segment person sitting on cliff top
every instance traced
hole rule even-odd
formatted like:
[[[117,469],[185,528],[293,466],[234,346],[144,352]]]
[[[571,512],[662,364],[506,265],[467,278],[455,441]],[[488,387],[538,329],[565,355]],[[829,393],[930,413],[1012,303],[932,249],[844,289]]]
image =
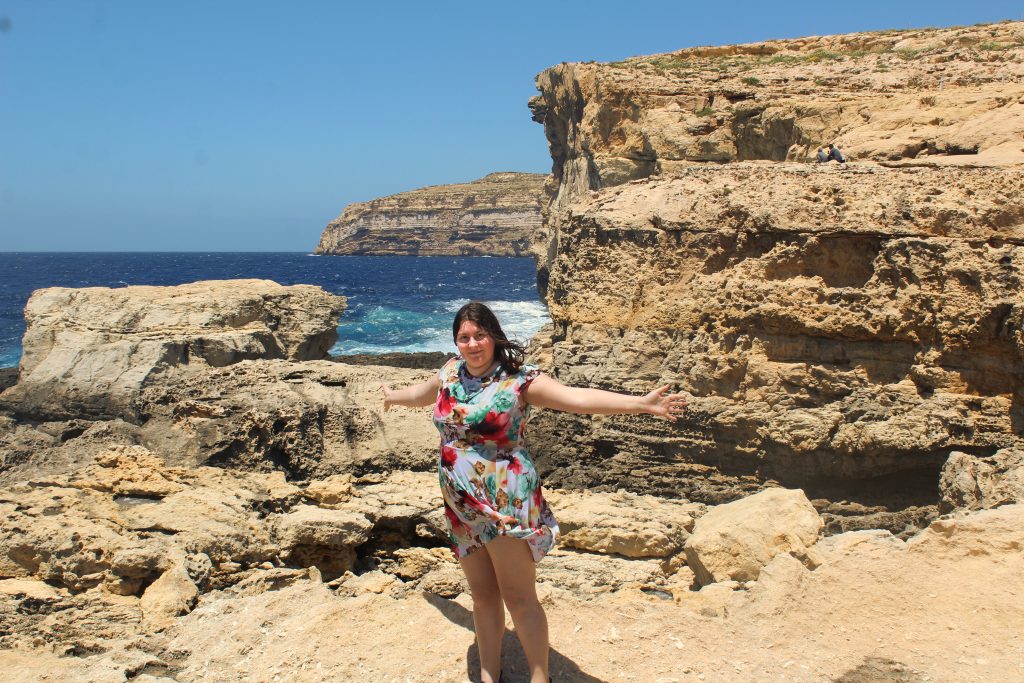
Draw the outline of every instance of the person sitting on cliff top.
[[[828,143],[828,151],[827,160],[829,161],[834,160],[844,165],[847,161],[845,156],[838,147],[838,146],[833,143]]]
[[[822,147],[817,148],[816,157],[817,163],[825,163],[829,160],[829,156]]]

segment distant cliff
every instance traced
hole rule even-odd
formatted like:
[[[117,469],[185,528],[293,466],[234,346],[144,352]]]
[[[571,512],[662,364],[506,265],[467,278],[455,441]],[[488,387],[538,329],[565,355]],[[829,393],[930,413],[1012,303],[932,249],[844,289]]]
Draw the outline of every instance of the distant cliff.
[[[432,186],[347,206],[341,215],[325,228],[315,254],[417,255],[438,256],[470,255],[517,256],[529,254],[530,236],[540,227],[544,180],[549,176],[541,174],[503,172],[490,174],[481,179],[462,184]]]

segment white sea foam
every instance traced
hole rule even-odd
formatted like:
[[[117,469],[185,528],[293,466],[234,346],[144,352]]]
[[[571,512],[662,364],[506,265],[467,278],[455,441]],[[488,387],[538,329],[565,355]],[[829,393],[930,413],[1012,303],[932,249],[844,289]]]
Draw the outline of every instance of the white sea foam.
[[[358,320],[339,325],[339,342],[330,350],[333,355],[364,353],[377,354],[396,352],[455,351],[451,335],[452,316],[469,300],[462,299],[444,302],[430,314],[416,313],[383,306],[374,307]],[[494,311],[507,335],[524,344],[550,320],[546,307],[538,301],[499,301],[484,302]]]
[[[551,321],[546,306],[538,301],[498,301],[483,301],[494,312],[508,337],[525,343],[545,325]],[[448,313],[453,314],[469,301],[465,299],[446,301],[445,308]]]

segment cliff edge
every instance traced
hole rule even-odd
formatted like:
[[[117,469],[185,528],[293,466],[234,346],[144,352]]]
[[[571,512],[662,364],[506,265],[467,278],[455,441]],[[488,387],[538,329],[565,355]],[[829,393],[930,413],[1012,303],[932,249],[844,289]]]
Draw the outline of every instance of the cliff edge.
[[[341,215],[325,228],[315,254],[338,254],[448,256],[470,255],[519,256],[528,254],[530,237],[540,226],[544,182],[548,176],[541,174],[503,172],[491,174],[470,183],[432,186],[347,206]]]
[[[933,516],[938,470],[954,448],[980,458],[1021,443],[1024,408],[1022,264],[1024,251],[1024,22],[984,26],[855,34],[686,50],[611,64],[562,64],[540,73],[531,109],[549,138],[556,189],[538,238],[539,282],[553,319],[552,372],[567,383],[645,392],[666,382],[693,395],[689,415],[673,425],[628,417],[590,419],[560,414],[539,415],[533,438],[549,456],[543,466],[552,485],[636,489],[718,504],[775,482],[806,489],[833,529],[851,528],[850,514],[875,513],[874,523],[899,533]],[[813,163],[817,146],[838,141],[851,163]]]

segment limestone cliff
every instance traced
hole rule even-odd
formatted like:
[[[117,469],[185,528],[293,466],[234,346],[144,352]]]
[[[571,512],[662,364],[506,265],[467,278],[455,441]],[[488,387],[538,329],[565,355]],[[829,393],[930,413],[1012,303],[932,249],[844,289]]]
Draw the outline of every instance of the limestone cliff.
[[[680,166],[750,160],[810,161],[819,145],[835,141],[854,160],[874,160],[888,165],[939,164],[1018,164],[1024,157],[1021,143],[1024,127],[1024,22],[1008,22],[992,25],[936,30],[891,31],[775,41],[733,46],[694,48],[610,64],[561,64],[537,75],[539,95],[529,102],[535,119],[544,123],[562,198],[568,200],[582,192],[671,171]]]
[[[530,237],[540,226],[545,174],[493,173],[469,183],[428,187],[347,206],[341,215],[327,226],[315,251],[319,254],[345,254],[446,256],[469,255],[517,256],[527,254]]]
[[[691,414],[674,425],[633,417],[592,419],[550,414],[538,419],[549,478],[555,484],[622,486],[718,502],[773,480],[807,488],[812,494],[889,508],[932,504],[939,468],[953,449],[981,456],[1019,443],[1024,416],[1024,300],[1021,285],[1024,242],[1024,22],[964,28],[857,34],[688,50],[612,64],[563,64],[539,74],[531,107],[549,139],[557,188],[538,239],[539,281],[553,319],[553,372],[568,383],[644,391],[666,382],[693,394]],[[837,140],[852,163],[810,164],[819,145]]]

